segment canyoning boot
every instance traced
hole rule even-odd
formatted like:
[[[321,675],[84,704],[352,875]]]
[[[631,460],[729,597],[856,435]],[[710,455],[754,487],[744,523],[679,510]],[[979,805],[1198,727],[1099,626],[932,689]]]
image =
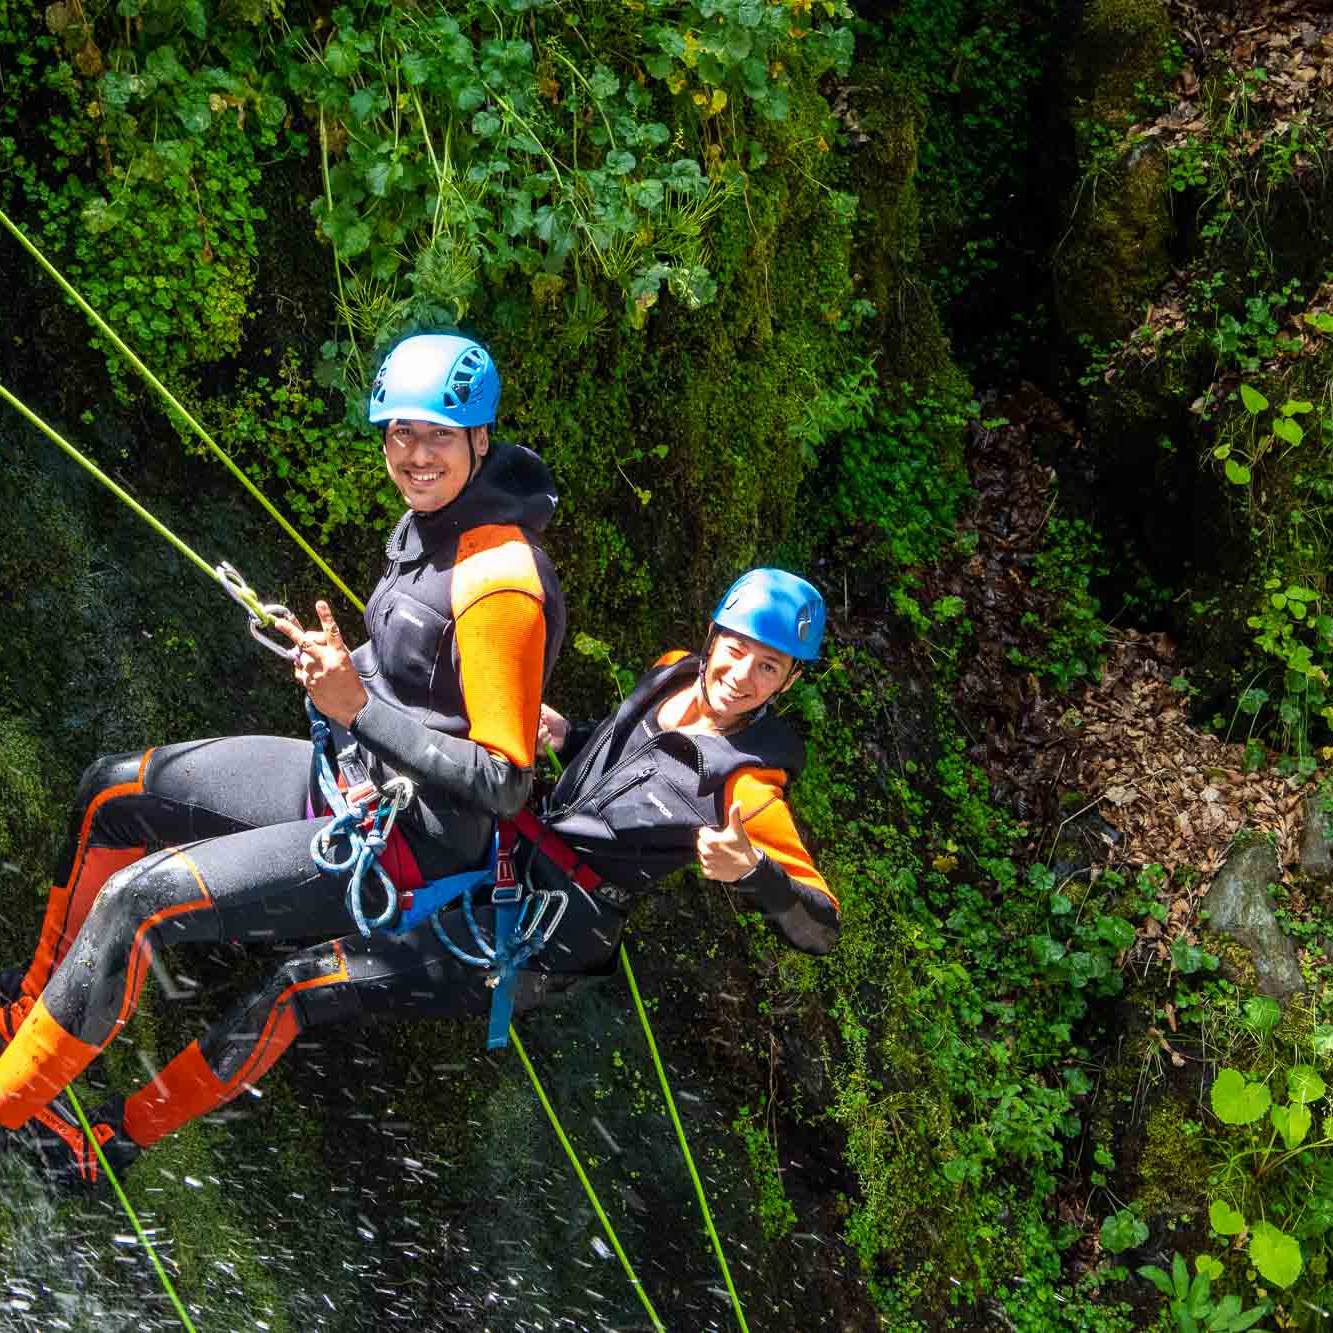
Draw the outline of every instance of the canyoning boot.
[[[22,992],[22,983],[26,972],[26,968],[18,967],[0,971],[0,1050],[8,1045],[15,1033],[34,1005],[34,998]]]
[[[96,1151],[84,1132],[76,1114],[62,1094],[31,1119],[19,1134],[42,1158],[47,1178],[60,1188],[69,1191],[99,1191],[108,1181]],[[110,1099],[89,1116],[89,1124],[109,1165],[118,1178],[139,1156],[141,1148],[123,1132],[124,1098],[117,1096]]]

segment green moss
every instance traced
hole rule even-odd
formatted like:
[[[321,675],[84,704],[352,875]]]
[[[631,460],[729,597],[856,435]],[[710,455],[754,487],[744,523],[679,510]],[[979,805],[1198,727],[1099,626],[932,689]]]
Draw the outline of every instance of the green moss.
[[[1145,1124],[1143,1145],[1138,1164],[1139,1187],[1134,1198],[1142,1207],[1145,1218],[1188,1218],[1205,1206],[1211,1165],[1200,1136],[1181,1133],[1182,1122],[1197,1117],[1199,1109],[1193,1102],[1167,1096],[1149,1112]]]
[[[1171,230],[1165,159],[1154,148],[1139,148],[1113,167],[1085,181],[1075,199],[1073,220],[1056,260],[1058,306],[1063,325],[1072,335],[1086,335],[1101,343],[1124,333],[1140,318],[1148,298],[1158,289],[1170,270],[1166,246]]]
[[[1134,121],[1142,87],[1161,78],[1160,59],[1171,34],[1170,14],[1164,0],[1092,0],[1084,9],[1080,32],[1070,62],[1070,72],[1076,95],[1082,100],[1092,121],[1122,130]]]
[[[1244,946],[1229,936],[1203,930],[1200,934],[1201,946],[1208,952],[1219,958],[1222,973],[1235,984],[1242,994],[1256,993],[1258,978],[1252,955]]]

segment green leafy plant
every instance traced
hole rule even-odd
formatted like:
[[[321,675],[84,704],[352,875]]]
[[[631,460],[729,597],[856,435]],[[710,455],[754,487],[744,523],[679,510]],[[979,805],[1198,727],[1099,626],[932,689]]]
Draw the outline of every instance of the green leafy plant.
[[[1234,1191],[1241,1202],[1249,1193],[1260,1199],[1260,1189],[1287,1208],[1283,1187],[1290,1186],[1304,1196],[1310,1187],[1293,1179],[1293,1173],[1315,1172],[1318,1179],[1328,1174],[1328,1150],[1333,1148],[1333,1121],[1325,1123],[1322,1139],[1307,1139],[1316,1119],[1311,1107],[1326,1095],[1327,1085],[1313,1065],[1296,1064],[1286,1070],[1286,1102],[1276,1101],[1268,1084],[1231,1067],[1220,1069],[1210,1089],[1209,1100],[1213,1112],[1224,1125],[1256,1127],[1266,1121],[1270,1131],[1266,1142],[1253,1134],[1244,1144],[1227,1144],[1219,1184]],[[1264,1217],[1250,1223],[1238,1205],[1220,1195],[1210,1202],[1209,1219],[1213,1230],[1224,1237],[1242,1237],[1249,1231],[1248,1254],[1258,1273],[1278,1287],[1290,1287],[1300,1276],[1305,1265],[1300,1236],[1321,1237],[1333,1223],[1329,1209],[1303,1207],[1296,1211],[1297,1227],[1290,1233]]]
[[[1137,1271],[1167,1298],[1169,1314],[1178,1333],[1240,1333],[1256,1327],[1273,1307],[1266,1301],[1248,1310],[1243,1309],[1241,1298],[1233,1294],[1218,1299],[1213,1296],[1211,1286],[1213,1278],[1219,1275],[1220,1266],[1207,1255],[1196,1258],[1196,1275],[1191,1281],[1185,1259],[1177,1253],[1174,1257],[1170,1274],[1154,1264],[1141,1266]]]

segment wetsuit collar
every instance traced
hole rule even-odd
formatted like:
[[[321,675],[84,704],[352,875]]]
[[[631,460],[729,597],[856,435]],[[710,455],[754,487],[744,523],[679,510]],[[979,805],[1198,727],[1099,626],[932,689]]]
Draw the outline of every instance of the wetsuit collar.
[[[515,525],[535,534],[544,530],[554,513],[558,497],[552,475],[543,461],[533,452],[521,446],[496,441],[492,445],[471,481],[453,502],[431,513],[408,512],[396,527],[387,549],[388,558],[408,564],[432,554],[460,533],[482,525]]]

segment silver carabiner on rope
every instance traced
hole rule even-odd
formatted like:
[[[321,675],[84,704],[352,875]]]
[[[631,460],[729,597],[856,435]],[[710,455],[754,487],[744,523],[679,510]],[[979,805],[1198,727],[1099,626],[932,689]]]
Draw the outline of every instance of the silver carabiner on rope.
[[[287,642],[279,640],[264,633],[264,628],[276,618],[292,619],[292,612],[282,604],[260,602],[257,595],[236,567],[224,560],[214,570],[226,594],[246,611],[250,635],[257,643],[291,663],[299,657],[299,649]]]
[[[411,803],[415,795],[415,785],[409,778],[399,775],[390,779],[379,788],[381,800],[388,798],[390,802],[389,811],[380,829],[383,836],[387,839],[400,812]]]

